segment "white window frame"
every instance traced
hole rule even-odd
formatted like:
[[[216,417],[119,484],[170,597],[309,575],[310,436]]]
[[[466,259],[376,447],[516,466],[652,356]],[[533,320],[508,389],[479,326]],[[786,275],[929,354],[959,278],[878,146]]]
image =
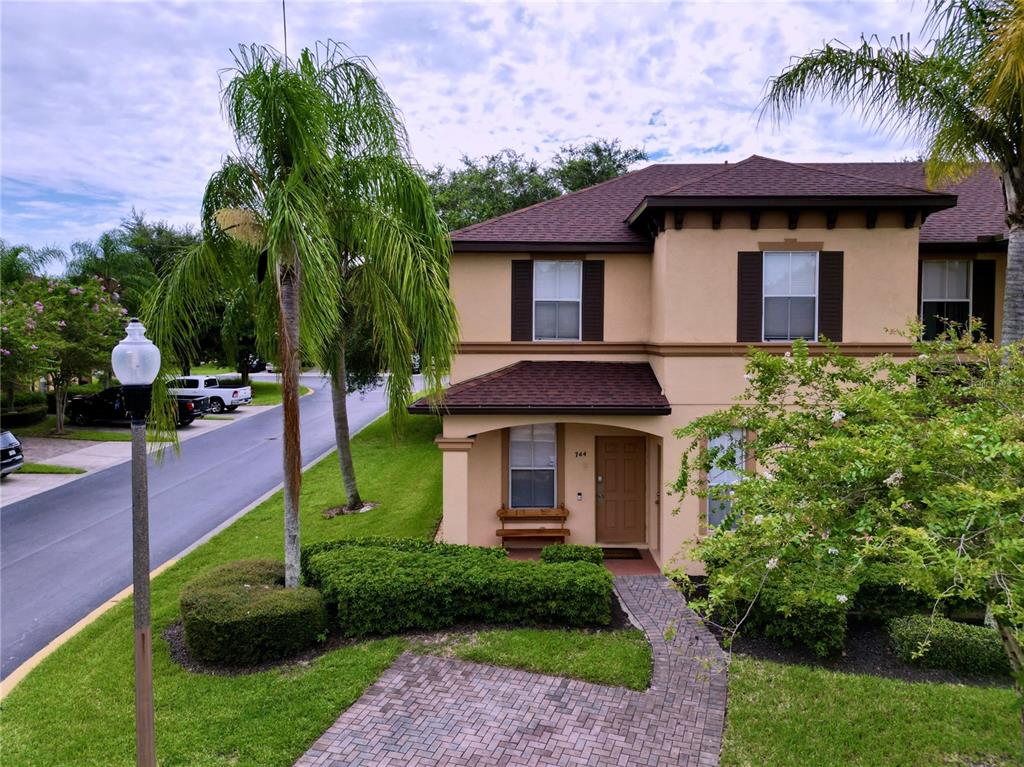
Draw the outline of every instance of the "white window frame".
[[[747,454],[747,435],[743,429],[733,429],[719,436],[729,435],[732,448],[736,454],[737,473],[746,470]],[[720,477],[722,470],[713,467],[712,471],[721,472],[718,478],[712,478],[712,472],[708,472],[706,479],[709,488],[725,485],[734,485],[740,482],[739,478],[723,482]],[[718,523],[712,523],[711,516],[711,505],[714,500],[709,494],[706,500],[706,524],[708,529],[718,528]]]
[[[935,259],[922,259],[919,310],[919,318],[923,324],[925,320],[924,304],[928,302],[957,303],[966,303],[968,307],[968,318],[973,317],[973,260],[964,258],[935,258]],[[940,262],[944,265],[944,284],[945,292],[948,292],[948,263],[953,262],[965,262],[967,266],[967,274],[966,299],[934,298],[925,297],[924,272],[924,264]]]
[[[533,264],[533,291],[531,307],[531,334],[534,342],[549,343],[569,342],[582,340],[582,314],[583,296],[582,291],[583,259],[534,259]],[[572,261],[579,264],[579,298],[575,299],[578,304],[578,311],[577,336],[573,338],[538,338],[536,330],[536,310],[538,301],[550,303],[568,302],[573,299],[537,299],[537,270],[538,264],[557,264]],[[557,329],[557,314],[556,316],[556,331]]]
[[[763,251],[762,256],[762,283],[761,290],[762,316],[761,320],[762,334],[762,342],[773,343],[792,343],[795,338],[781,339],[767,339],[765,332],[766,298],[814,298],[814,332],[813,337],[807,340],[813,342],[819,339],[818,317],[820,300],[819,293],[820,265],[820,251]],[[815,259],[814,282],[814,294],[795,294],[791,292],[787,294],[768,294],[765,289],[764,275],[765,271],[765,263],[769,255],[776,256],[785,254],[791,257],[794,253],[804,255],[814,254]],[[790,274],[790,282],[792,282],[791,273]]]
[[[533,440],[533,428],[539,425],[543,426],[548,424],[543,423],[539,424],[529,424],[509,427],[508,434],[508,454],[509,462],[507,482],[508,486],[508,498],[509,508],[539,508],[535,506],[516,506],[513,501],[512,474],[514,470],[537,471],[552,471],[552,509],[558,506],[558,476],[559,454],[558,428],[556,424],[551,424],[554,428],[554,446],[555,458],[554,465],[541,467],[516,465],[513,464],[511,447],[513,430],[518,428],[531,430],[531,443]]]

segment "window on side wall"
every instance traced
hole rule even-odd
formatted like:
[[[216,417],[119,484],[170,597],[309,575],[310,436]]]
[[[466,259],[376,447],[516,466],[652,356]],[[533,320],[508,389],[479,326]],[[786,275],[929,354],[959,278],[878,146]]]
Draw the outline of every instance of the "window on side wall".
[[[708,441],[708,451],[715,451],[717,462],[731,451],[736,469],[712,467],[707,478],[709,489],[736,484],[740,479],[739,471],[744,468],[746,459],[743,430],[733,430]],[[731,512],[732,502],[730,498],[709,496],[707,500],[707,523],[709,528],[719,527]]]
[[[509,428],[509,499],[511,508],[551,508],[555,507],[556,455],[556,426],[552,423]]]
[[[543,261],[534,261],[534,340],[580,340],[581,313],[582,261]]]
[[[933,340],[946,328],[947,322],[954,322],[965,327],[972,313],[971,298],[971,262],[967,260],[924,260],[921,265],[921,318],[924,325],[923,336],[924,340]]]
[[[763,255],[763,341],[789,341],[797,339],[817,340],[818,295],[818,252],[778,252],[766,251]]]

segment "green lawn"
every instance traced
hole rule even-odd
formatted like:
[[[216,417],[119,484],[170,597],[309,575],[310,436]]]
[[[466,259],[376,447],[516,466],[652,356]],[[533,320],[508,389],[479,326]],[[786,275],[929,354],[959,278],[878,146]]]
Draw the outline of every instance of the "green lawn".
[[[65,434],[59,435],[53,432],[56,428],[56,416],[51,414],[38,423],[25,427],[20,427],[14,431],[18,436],[41,437],[76,440],[115,441],[131,441],[130,431],[127,427],[106,429],[79,427],[65,421]]]
[[[730,668],[727,727],[722,757],[722,767],[804,767],[809,764],[818,767],[930,767],[947,764],[952,756],[985,757],[969,764],[1019,764],[1020,753],[1021,741],[1014,694],[1010,689],[927,683],[909,683],[865,675],[843,674],[810,667],[789,665],[738,657]]]
[[[24,462],[18,473],[31,474],[79,474],[86,473],[84,469],[74,467],[28,462]]]
[[[519,668],[540,673],[572,677],[599,684],[627,687],[636,690],[646,690],[650,683],[652,660],[651,647],[643,633],[637,630],[594,632],[526,628],[520,629],[480,631],[465,635],[455,635],[450,641],[438,646],[419,645],[417,650],[480,663]]]

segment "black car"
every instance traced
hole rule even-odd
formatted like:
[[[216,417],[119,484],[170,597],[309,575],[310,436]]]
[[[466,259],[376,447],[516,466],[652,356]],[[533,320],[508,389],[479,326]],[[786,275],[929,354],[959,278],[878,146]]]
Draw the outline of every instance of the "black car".
[[[8,430],[3,430],[0,434],[0,476],[5,476],[20,469],[23,463],[23,455],[21,445],[15,436]]]
[[[128,421],[129,416],[126,410],[122,388],[118,386],[109,388],[92,395],[77,395],[68,400],[66,417],[78,426],[100,421]],[[176,395],[178,407],[176,421],[178,427],[188,426],[197,418],[202,418],[209,408],[209,398],[201,396]]]

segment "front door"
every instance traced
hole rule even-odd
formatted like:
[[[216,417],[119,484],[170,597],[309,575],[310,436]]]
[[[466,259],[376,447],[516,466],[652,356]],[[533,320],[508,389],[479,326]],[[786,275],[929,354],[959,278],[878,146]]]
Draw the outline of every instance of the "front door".
[[[646,541],[646,471],[645,467],[646,437],[620,437],[596,437],[596,533],[598,543],[642,543]]]

